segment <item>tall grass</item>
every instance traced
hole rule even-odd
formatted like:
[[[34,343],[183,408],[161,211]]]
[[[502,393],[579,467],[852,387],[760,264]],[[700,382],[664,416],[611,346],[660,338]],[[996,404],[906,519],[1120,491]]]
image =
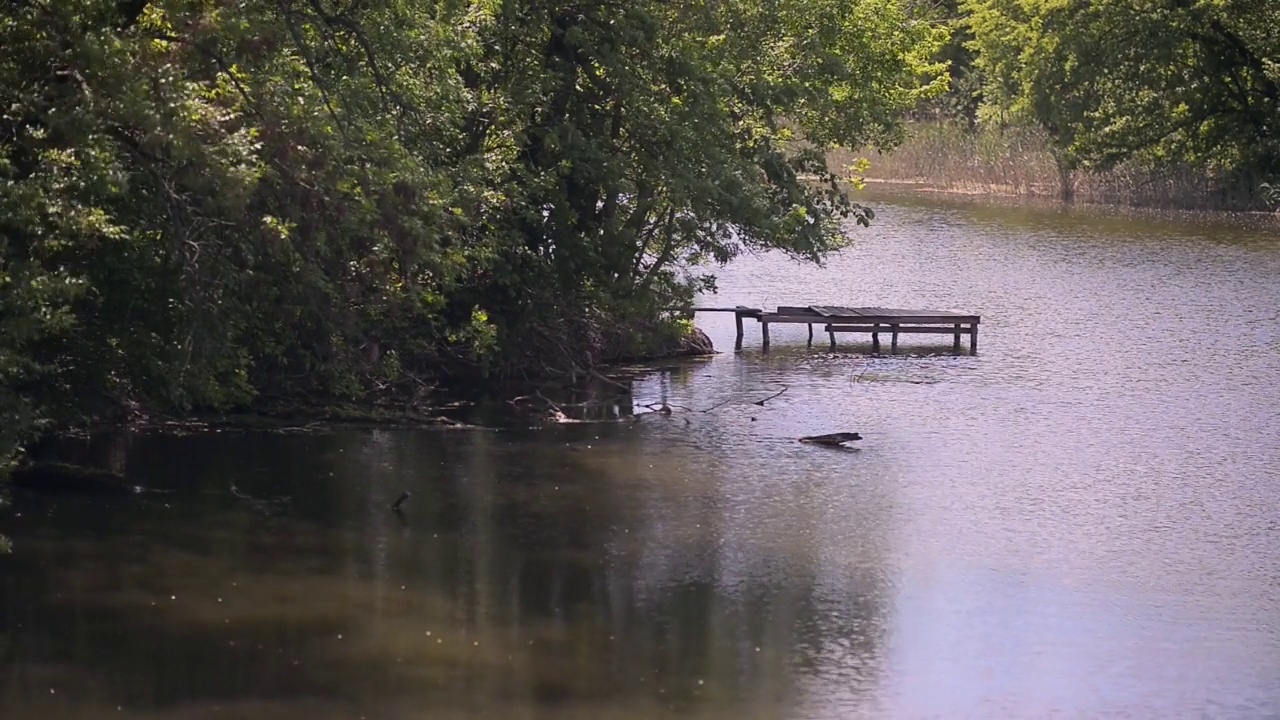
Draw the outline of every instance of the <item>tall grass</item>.
[[[892,152],[838,150],[831,155],[831,161],[845,165],[865,157],[871,164],[863,174],[869,182],[897,183],[950,192],[1072,198],[1078,202],[1143,207],[1207,210],[1266,210],[1261,178],[1235,173],[1222,173],[1186,166],[1153,168],[1133,160],[1106,172],[1076,172],[1064,178],[1050,150],[1047,134],[1037,128],[982,126],[972,131],[960,123],[931,121],[911,124],[906,141]]]

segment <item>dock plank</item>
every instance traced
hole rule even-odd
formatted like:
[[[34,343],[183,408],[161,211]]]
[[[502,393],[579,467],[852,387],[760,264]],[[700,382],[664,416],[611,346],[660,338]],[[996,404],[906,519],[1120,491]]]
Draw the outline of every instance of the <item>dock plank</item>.
[[[898,315],[878,316],[862,315],[850,319],[862,323],[869,322],[887,324],[976,324],[980,322],[980,316],[951,315],[943,316],[932,314],[926,315]],[[831,317],[829,321],[838,321],[844,318]]]
[[[811,306],[778,306],[774,314],[783,315],[815,316],[820,314]]]
[[[976,317],[968,314],[951,311],[870,307],[826,306],[810,306],[813,311],[825,317],[876,317],[881,318],[914,317],[963,318]],[[784,309],[779,307],[779,314]],[[785,308],[791,310],[794,308]]]
[[[891,327],[862,325],[858,326],[850,325],[828,325],[823,329],[828,332],[849,333],[873,333],[930,334],[955,335],[957,331],[952,327],[900,327],[895,329]],[[971,335],[971,330],[967,327],[957,332],[963,335]]]

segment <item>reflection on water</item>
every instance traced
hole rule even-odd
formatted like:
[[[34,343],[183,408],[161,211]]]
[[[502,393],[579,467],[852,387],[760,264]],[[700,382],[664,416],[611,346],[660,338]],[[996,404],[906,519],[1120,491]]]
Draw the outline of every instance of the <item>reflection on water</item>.
[[[17,552],[0,558],[0,708],[5,718],[437,718],[1264,717],[1280,715],[1280,415],[1274,390],[1280,379],[1280,252],[1273,227],[903,200],[882,207],[876,228],[856,234],[857,246],[818,270],[771,257],[741,259],[725,271],[717,304],[839,303],[951,308],[983,314],[983,353],[977,357],[939,355],[951,338],[903,337],[908,355],[874,358],[850,341],[838,352],[805,348],[804,328],[775,328],[773,353],[763,355],[749,322],[746,349],[638,380],[635,401],[711,410],[537,430],[343,431],[312,435],[216,433],[175,438],[143,436],[92,451],[156,492],[125,500],[17,497],[0,519]],[[856,430],[866,437],[852,453],[798,444],[796,436]],[[733,318],[698,317],[720,348],[733,347]],[[412,493],[402,516],[388,509],[403,490]]]
[[[834,651],[857,662],[850,680],[872,683],[883,596],[875,567],[823,568],[806,527],[778,539],[762,538],[752,526],[773,513],[760,498],[738,497],[729,505],[713,485],[732,481],[690,467],[693,458],[656,454],[643,426],[603,425],[514,433],[351,432],[320,436],[232,435],[134,440],[128,470],[154,488],[174,491],[107,506],[98,501],[28,502],[14,526],[25,540],[5,575],[6,702],[15,710],[35,716],[86,716],[117,705],[141,716],[186,717],[224,711],[255,717],[349,716],[357,710],[381,717],[412,717],[429,707],[433,717],[520,713],[532,717],[642,717],[674,711],[718,717],[770,715],[795,692],[788,667],[818,667]],[[242,496],[287,495],[287,512],[272,513],[227,491],[233,482]],[[387,510],[402,488],[413,494],[402,517]]]

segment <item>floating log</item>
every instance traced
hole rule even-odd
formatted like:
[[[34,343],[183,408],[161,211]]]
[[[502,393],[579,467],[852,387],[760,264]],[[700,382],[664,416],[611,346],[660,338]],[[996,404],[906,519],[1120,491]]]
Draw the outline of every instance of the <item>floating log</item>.
[[[857,432],[842,432],[823,435],[800,437],[799,442],[832,446],[842,446],[844,443],[863,439]]]

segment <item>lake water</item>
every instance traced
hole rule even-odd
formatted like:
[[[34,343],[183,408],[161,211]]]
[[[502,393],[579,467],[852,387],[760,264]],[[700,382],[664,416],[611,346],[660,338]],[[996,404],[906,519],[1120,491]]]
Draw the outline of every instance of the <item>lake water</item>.
[[[806,349],[804,327],[774,328],[772,352],[761,355],[758,325],[747,322],[745,351],[734,355],[732,316],[698,316],[723,354],[639,379],[634,401],[679,406],[673,414],[535,430],[349,431],[299,434],[229,433],[133,438],[123,458],[134,481],[165,492],[124,501],[19,498],[0,518],[16,552],[0,559],[0,717],[161,719],[654,718],[1280,718],[1280,223],[1260,218],[1238,220],[1002,206],[900,196],[877,198],[878,222],[821,270],[770,256],[740,259],[722,272],[718,305],[842,304],[949,309],[982,314],[981,354],[950,356],[950,336],[903,336],[903,355],[869,358],[864,337]],[[794,442],[799,435],[860,431],[859,450],[844,452]],[[387,508],[403,490],[412,493],[400,517]]]

